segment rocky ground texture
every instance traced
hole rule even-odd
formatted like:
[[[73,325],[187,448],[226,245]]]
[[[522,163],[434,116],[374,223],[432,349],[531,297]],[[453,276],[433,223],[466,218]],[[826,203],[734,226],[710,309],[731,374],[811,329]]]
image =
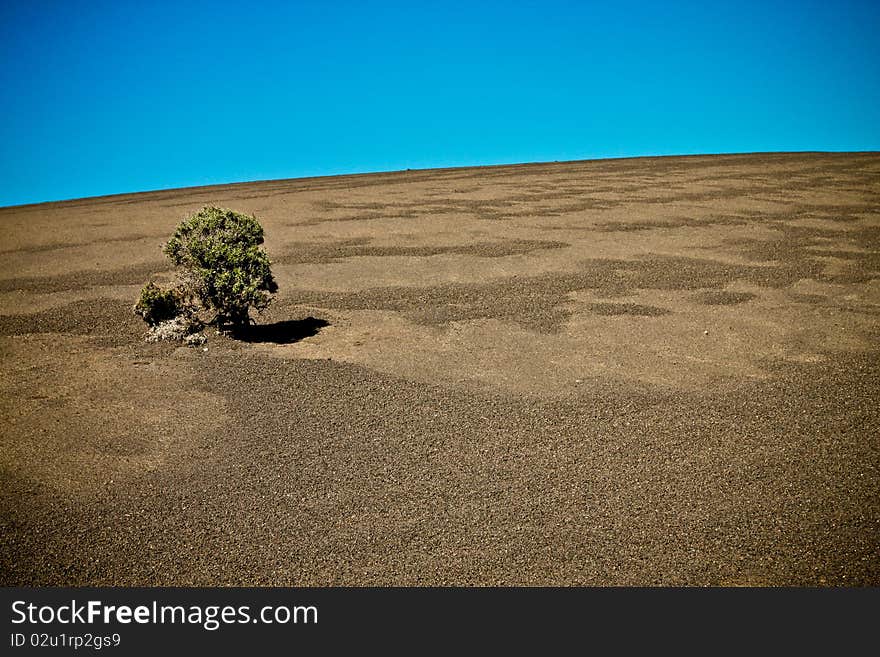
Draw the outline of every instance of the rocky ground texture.
[[[394,173],[228,185],[0,209],[0,583],[7,585],[880,585],[880,155],[867,153],[739,155],[581,162]],[[235,338],[208,331],[205,346],[144,342],[145,325],[130,309],[143,282],[172,275],[159,247],[181,219],[208,203],[257,214],[281,291],[252,333]]]

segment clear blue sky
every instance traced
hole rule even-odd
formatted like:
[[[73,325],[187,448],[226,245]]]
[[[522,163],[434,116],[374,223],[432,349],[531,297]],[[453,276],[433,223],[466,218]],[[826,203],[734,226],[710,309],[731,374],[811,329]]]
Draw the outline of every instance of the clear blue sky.
[[[816,150],[880,150],[880,0],[685,2],[587,1],[419,2],[302,2],[78,1],[0,0],[0,205],[215,183],[385,170],[660,154]]]

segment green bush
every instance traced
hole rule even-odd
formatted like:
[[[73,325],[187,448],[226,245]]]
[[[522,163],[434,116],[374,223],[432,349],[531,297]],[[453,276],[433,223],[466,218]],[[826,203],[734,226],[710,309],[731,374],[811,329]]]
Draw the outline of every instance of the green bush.
[[[182,300],[177,290],[163,290],[151,281],[142,288],[139,299],[134,307],[135,312],[143,317],[146,322],[152,326],[174,318],[181,314],[184,310]]]
[[[183,267],[186,272],[187,283],[193,293],[207,309],[215,312],[217,324],[236,326],[246,325],[249,321],[249,308],[261,310],[267,307],[277,287],[271,272],[268,256],[260,246],[263,242],[263,230],[255,217],[216,207],[206,207],[178,225],[173,235],[164,247],[164,251],[176,265]]]

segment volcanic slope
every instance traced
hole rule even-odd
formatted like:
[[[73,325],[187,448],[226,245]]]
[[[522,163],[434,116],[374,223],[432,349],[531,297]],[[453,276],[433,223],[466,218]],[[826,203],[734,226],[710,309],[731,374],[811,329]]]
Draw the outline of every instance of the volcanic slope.
[[[880,155],[803,153],[630,159],[388,173],[228,185],[0,208],[0,585],[880,585]],[[257,214],[281,291],[246,341],[210,334],[207,349],[143,342],[144,325],[130,310],[142,283],[171,276],[160,246],[180,220],[208,203]]]

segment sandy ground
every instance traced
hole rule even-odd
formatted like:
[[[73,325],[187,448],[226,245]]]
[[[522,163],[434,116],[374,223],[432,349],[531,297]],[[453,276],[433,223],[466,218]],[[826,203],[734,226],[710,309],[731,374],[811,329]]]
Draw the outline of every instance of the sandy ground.
[[[0,584],[153,585],[540,585],[880,585],[880,154],[776,154],[622,160],[396,173],[196,188],[0,209]],[[208,203],[257,214],[281,291],[252,343],[211,334],[207,350],[142,342],[143,325],[130,308],[142,283],[170,275],[160,247],[179,220]]]

